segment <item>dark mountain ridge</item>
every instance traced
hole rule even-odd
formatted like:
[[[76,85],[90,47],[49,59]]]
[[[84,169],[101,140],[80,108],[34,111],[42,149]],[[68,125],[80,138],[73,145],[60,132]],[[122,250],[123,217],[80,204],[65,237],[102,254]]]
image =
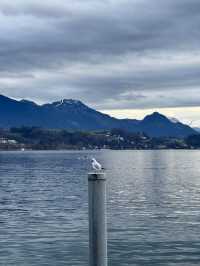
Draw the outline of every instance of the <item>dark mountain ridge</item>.
[[[129,119],[118,119],[94,110],[78,100],[66,99],[42,105],[38,105],[32,101],[24,100],[19,101],[0,95],[0,127],[5,128],[27,126],[33,126],[47,128],[61,129],[89,131],[106,130],[117,128],[132,132],[143,132],[152,137],[160,137],[164,136],[169,137],[177,137],[179,138],[198,133],[195,130],[179,122],[175,123],[163,115],[156,112],[147,116],[143,120]]]

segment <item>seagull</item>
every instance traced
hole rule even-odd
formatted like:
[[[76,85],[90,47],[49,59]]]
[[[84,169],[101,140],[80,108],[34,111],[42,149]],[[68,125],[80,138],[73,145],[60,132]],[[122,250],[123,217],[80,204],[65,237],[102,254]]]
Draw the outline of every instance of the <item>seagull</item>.
[[[101,171],[103,169],[100,163],[98,162],[97,162],[95,158],[92,158],[92,168],[97,171]]]

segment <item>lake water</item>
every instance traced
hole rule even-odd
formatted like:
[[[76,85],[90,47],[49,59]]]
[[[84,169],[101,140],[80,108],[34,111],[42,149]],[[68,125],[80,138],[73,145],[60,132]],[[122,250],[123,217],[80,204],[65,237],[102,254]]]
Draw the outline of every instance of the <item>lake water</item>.
[[[179,265],[184,266],[200,265],[200,151],[182,151],[120,151],[68,152],[0,152],[0,265],[7,266],[41,266],[46,265],[50,266],[79,265],[84,266],[88,265],[88,223],[87,200],[87,174],[90,167],[90,159],[93,155],[106,167],[107,176],[108,212],[108,244],[109,266],[142,265]]]

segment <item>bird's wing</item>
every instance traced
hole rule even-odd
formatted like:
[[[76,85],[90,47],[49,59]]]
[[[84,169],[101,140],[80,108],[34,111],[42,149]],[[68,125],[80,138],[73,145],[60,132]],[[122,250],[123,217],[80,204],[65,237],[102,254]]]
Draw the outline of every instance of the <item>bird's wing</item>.
[[[97,165],[98,169],[101,169],[102,167],[100,163],[96,162],[96,167]]]

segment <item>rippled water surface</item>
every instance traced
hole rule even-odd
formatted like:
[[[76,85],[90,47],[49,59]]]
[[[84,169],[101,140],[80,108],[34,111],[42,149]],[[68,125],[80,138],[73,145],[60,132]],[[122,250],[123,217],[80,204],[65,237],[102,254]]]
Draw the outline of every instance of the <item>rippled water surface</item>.
[[[62,266],[67,265],[74,266],[79,265],[84,266],[88,265],[88,224],[87,201],[87,173],[90,167],[90,158],[94,156],[105,165],[108,182],[107,186],[108,200],[108,244],[109,266],[142,265],[179,265],[183,266],[200,265],[200,151],[104,151],[86,152],[0,152],[0,265],[31,266]]]

